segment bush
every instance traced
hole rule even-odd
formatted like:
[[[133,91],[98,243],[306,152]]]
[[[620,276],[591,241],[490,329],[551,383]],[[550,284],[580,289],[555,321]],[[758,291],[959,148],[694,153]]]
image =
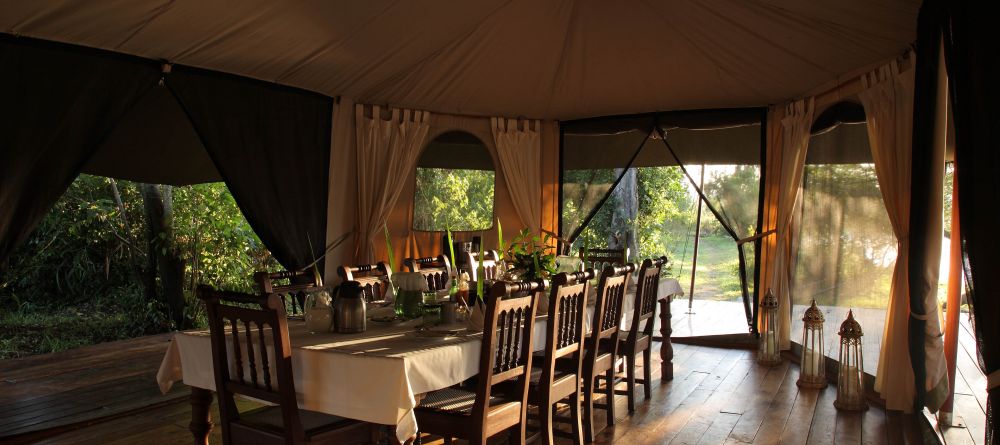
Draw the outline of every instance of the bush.
[[[275,270],[278,266],[246,221],[225,185],[218,183],[181,187],[159,186],[172,210],[169,220],[172,239],[165,233],[157,234],[156,249],[170,247],[184,263],[184,295],[186,303],[179,327],[172,318],[159,289],[150,297],[144,289],[143,281],[147,276],[148,231],[139,184],[82,174],[55,204],[29,239],[13,253],[5,270],[0,270],[0,358],[55,351],[88,344],[165,332],[180,327],[206,325],[203,306],[193,300],[194,289],[200,284],[241,291],[253,291],[252,273],[259,270]]]

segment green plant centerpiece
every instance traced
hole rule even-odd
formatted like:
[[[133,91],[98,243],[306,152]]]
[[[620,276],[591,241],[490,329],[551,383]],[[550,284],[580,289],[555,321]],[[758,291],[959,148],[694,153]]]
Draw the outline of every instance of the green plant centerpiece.
[[[539,279],[548,279],[556,273],[555,248],[549,244],[551,236],[546,233],[543,238],[533,234],[527,229],[522,229],[515,238],[510,241],[504,257],[511,267],[508,277],[511,281],[515,280],[528,281]]]

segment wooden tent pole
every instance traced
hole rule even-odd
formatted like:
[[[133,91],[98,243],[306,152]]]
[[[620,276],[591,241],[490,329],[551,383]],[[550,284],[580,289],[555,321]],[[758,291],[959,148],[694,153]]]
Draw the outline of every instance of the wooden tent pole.
[[[954,163],[951,217],[950,258],[947,291],[947,303],[945,321],[944,349],[947,365],[949,384],[949,396],[940,408],[939,423],[948,426],[955,425],[953,411],[956,375],[958,334],[960,319],[962,272],[962,254],[958,204],[958,173],[957,164]]]
[[[693,303],[693,295],[695,283],[697,261],[699,246],[703,199],[699,195],[696,221],[695,236],[693,250],[693,256],[691,270],[691,278],[689,292],[689,305],[688,309],[690,314]],[[702,163],[699,190],[704,190],[704,185],[705,165]]]

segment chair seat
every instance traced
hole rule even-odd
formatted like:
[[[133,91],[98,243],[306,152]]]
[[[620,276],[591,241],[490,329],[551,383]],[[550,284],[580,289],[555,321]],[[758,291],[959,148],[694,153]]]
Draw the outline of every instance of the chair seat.
[[[651,337],[641,332],[636,339],[635,350],[638,351],[644,350],[650,346],[651,341]],[[619,346],[620,350],[628,347],[628,338],[629,332],[625,331],[622,331],[621,336],[619,340]]]
[[[299,415],[303,428],[307,437],[317,435],[334,430],[351,427],[358,427],[359,431],[366,428],[366,424],[354,420],[318,412],[299,409]],[[281,408],[277,406],[270,406],[246,412],[241,414],[239,421],[235,422],[256,429],[267,430],[280,435],[284,430]]]
[[[476,398],[476,393],[460,388],[450,387],[444,389],[431,392],[425,395],[425,396],[415,409],[419,409],[453,413],[465,415],[470,415]],[[488,404],[491,408],[504,403],[503,399],[496,397],[491,397]]]
[[[563,366],[556,366],[553,380],[558,381],[564,378],[571,376],[576,373],[575,369],[570,370],[570,364]],[[529,383],[532,385],[538,385],[540,381],[543,371],[540,367],[533,366]]]
[[[597,374],[602,372],[613,367],[615,361],[612,357],[612,354],[606,352],[598,355],[594,363],[594,373]]]

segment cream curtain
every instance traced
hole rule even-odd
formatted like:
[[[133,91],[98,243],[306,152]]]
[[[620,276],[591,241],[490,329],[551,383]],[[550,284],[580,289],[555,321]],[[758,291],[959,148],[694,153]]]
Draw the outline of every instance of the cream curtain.
[[[814,97],[787,104],[781,123],[781,161],[777,200],[776,249],[774,253],[771,289],[779,301],[778,322],[778,336],[781,349],[790,349],[791,319],[791,306],[790,283],[793,271],[792,256],[793,231],[792,222],[796,207],[801,204],[799,199],[806,156],[815,106]]]
[[[898,245],[880,353],[875,389],[886,401],[886,409],[911,411],[914,395],[914,376],[910,362],[907,333],[909,313],[908,263],[910,198],[914,69],[901,73],[896,61],[862,77],[863,89],[858,95],[865,109],[869,139],[880,189]]]
[[[367,263],[374,262],[374,243],[382,240],[382,231],[392,209],[396,203],[406,180],[411,176],[428,135],[430,112],[391,108],[389,120],[382,119],[382,110],[377,106],[371,106],[371,117],[366,117],[365,106],[358,104],[355,109],[358,186],[357,194],[358,210],[358,245],[357,260]]]
[[[357,154],[355,142],[355,133],[354,102],[348,98],[341,97],[335,100],[332,116],[329,174],[326,243],[327,247],[344,234],[355,230],[356,212],[345,211],[345,209],[356,208],[357,184],[357,175],[351,173],[357,171]],[[354,263],[355,235],[349,237],[339,246],[328,253],[325,260],[324,280],[328,283],[335,283],[337,266]]]
[[[886,401],[886,409],[912,411],[915,392],[914,377],[909,354],[908,323],[911,311],[909,305],[908,260],[910,233],[909,229],[914,87],[914,69],[901,71],[899,63],[894,61],[862,77],[863,90],[858,95],[865,109],[869,139],[881,192],[898,244],[897,253],[880,353],[875,389]],[[929,301],[926,345],[927,380],[926,387],[929,391],[938,385],[946,376],[940,329],[937,314],[937,301]],[[943,400],[932,391],[928,403],[937,406]]]
[[[493,117],[491,121],[492,133],[495,141],[501,168],[515,209],[523,225],[536,234],[540,233],[541,210],[541,180],[540,176],[541,154],[540,121],[524,121],[522,130],[518,120]]]

